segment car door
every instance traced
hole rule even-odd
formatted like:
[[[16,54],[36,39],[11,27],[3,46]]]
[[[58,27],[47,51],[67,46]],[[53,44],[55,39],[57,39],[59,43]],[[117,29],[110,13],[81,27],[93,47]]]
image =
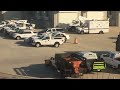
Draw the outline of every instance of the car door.
[[[110,64],[111,64],[111,61],[110,56],[112,55],[108,54],[104,54],[106,55],[103,55],[103,60],[104,58],[105,63]]]
[[[115,66],[114,57],[116,55],[112,53],[109,58],[109,63],[110,65]]]
[[[49,36],[42,39],[42,44],[45,45],[50,45],[50,37]]]
[[[25,37],[23,38],[31,37],[32,35],[32,33],[30,32],[24,32],[23,36]]]

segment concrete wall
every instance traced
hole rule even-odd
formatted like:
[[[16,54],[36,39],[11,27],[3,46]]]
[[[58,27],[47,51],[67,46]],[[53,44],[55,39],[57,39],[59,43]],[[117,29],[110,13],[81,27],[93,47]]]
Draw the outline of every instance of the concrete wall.
[[[76,11],[70,11],[72,12],[68,11],[70,12],[66,11],[65,11],[63,12],[59,12],[58,15],[58,23],[63,23],[68,24],[72,22],[74,20],[78,18],[78,11],[74,12]]]
[[[107,11],[84,11],[82,15],[87,18],[92,19],[103,20],[107,20]]]
[[[22,18],[22,14],[21,11],[2,11],[3,16],[4,20],[17,19],[21,19]]]
[[[53,17],[54,21],[54,27],[56,27],[58,25],[67,25],[73,21],[74,20],[78,18],[79,16],[80,14],[81,16],[81,12],[79,11],[57,11],[57,13],[54,13],[54,19]]]

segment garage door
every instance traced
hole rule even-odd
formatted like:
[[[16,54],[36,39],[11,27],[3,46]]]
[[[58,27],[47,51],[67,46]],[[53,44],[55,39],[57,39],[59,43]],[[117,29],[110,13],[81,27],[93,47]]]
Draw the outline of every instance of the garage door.
[[[61,12],[60,11],[58,18],[58,23],[70,24],[68,23],[70,23],[78,17],[78,13],[76,12],[63,12],[65,13]]]

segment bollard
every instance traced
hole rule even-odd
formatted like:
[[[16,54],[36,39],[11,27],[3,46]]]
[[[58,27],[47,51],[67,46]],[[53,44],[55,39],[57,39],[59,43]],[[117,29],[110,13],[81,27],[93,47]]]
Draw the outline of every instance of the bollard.
[[[78,39],[76,37],[74,40],[74,44],[78,44]]]

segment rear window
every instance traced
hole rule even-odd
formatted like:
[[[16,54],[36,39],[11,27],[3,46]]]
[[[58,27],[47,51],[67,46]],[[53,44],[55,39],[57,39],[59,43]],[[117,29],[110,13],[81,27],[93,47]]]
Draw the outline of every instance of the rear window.
[[[24,34],[30,34],[32,32],[24,32]]]
[[[60,32],[65,30],[61,29],[56,29],[56,31],[60,31]]]
[[[106,57],[110,57],[109,56],[108,54],[106,54],[102,56]]]
[[[53,38],[56,39],[61,39],[63,38],[57,37]]]

